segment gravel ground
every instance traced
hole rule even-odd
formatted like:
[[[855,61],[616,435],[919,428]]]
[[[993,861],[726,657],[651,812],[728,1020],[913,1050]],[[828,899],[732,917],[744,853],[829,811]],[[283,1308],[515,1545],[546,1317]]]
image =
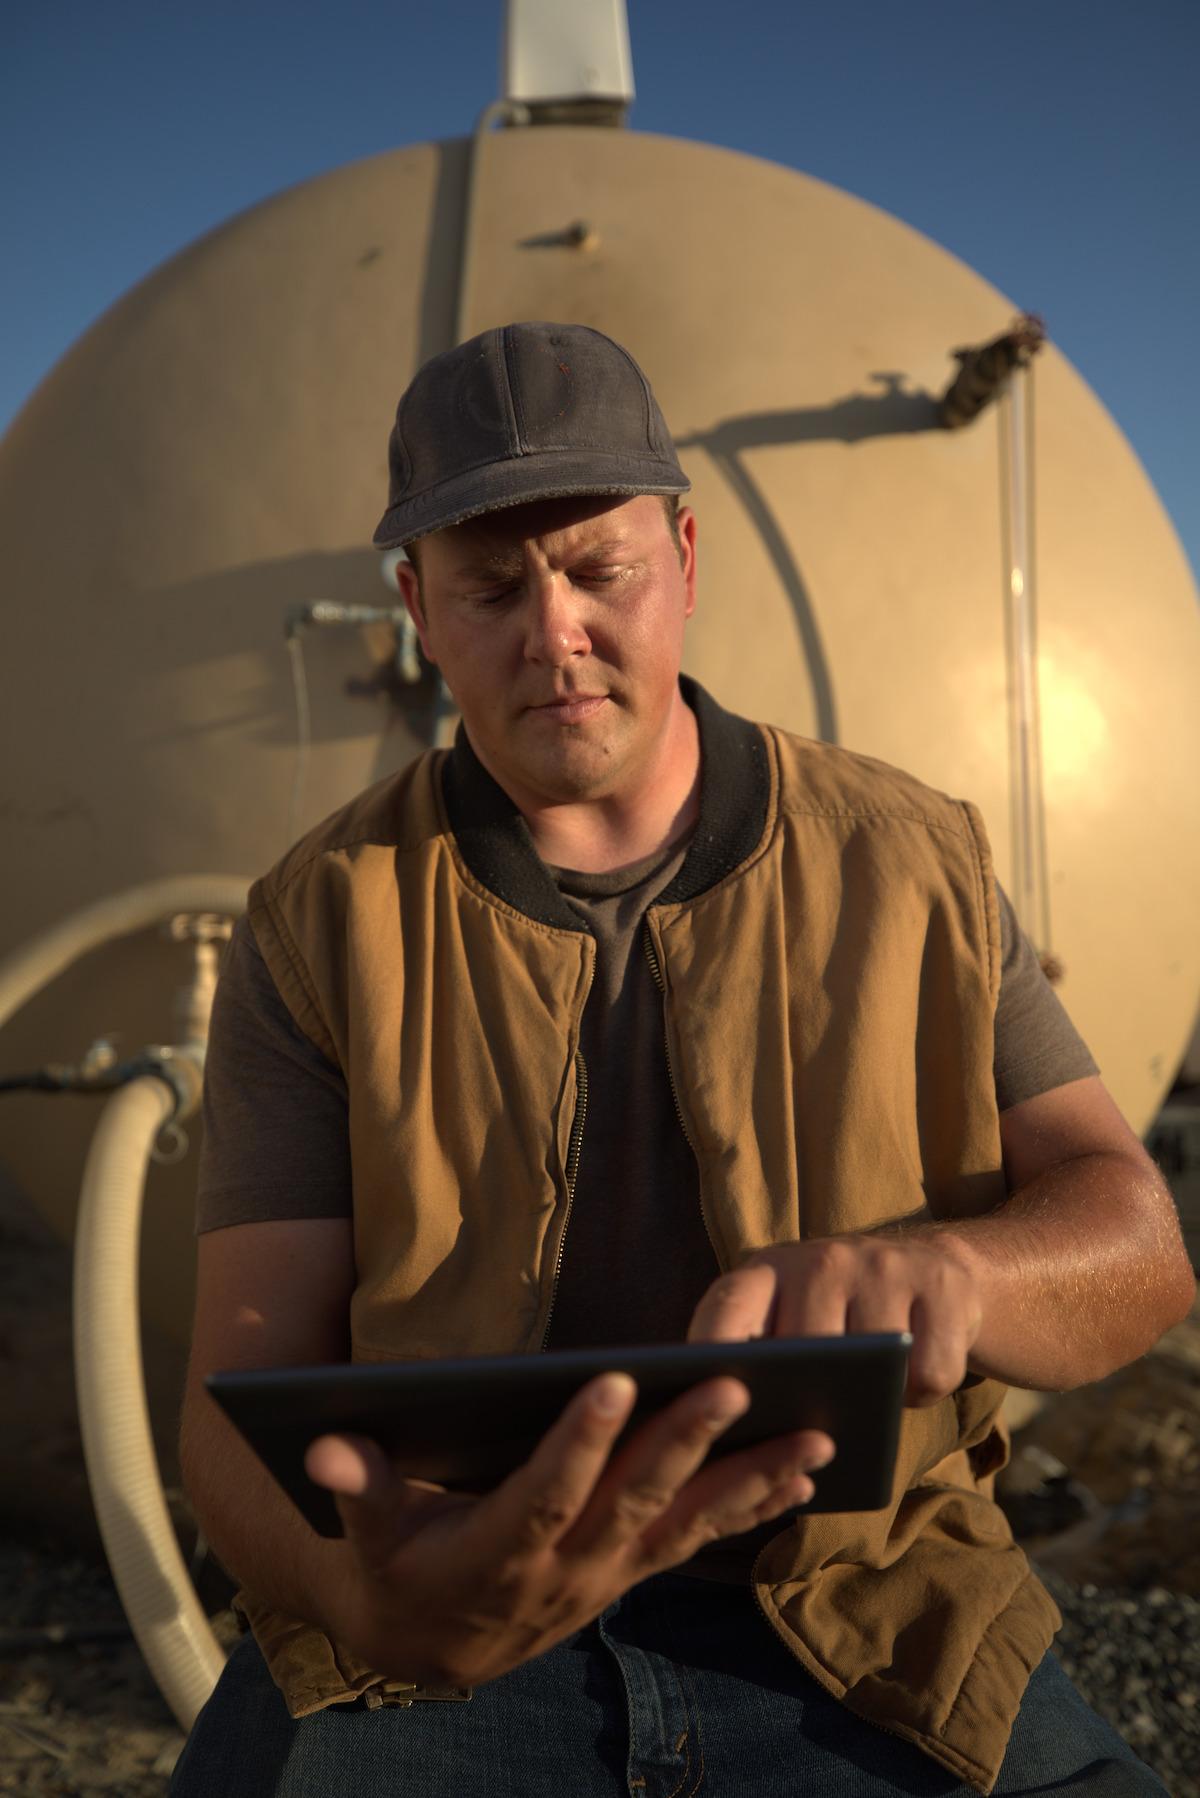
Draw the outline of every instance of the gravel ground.
[[[1146,1592],[1099,1587],[1089,1582],[1077,1587],[1044,1568],[1041,1573],[1065,1619],[1054,1647],[1066,1671],[1094,1709],[1111,1721],[1142,1759],[1159,1774],[1174,1798],[1196,1798],[1200,1791],[1200,1600],[1155,1587]]]
[[[183,1738],[124,1626],[122,1609],[105,1567],[9,1543],[0,1547],[0,1713],[0,1791],[35,1798],[75,1798],[76,1794],[107,1792],[126,1798],[162,1798]],[[47,1647],[26,1644],[21,1633],[59,1623],[97,1631],[122,1630],[116,1637]]]

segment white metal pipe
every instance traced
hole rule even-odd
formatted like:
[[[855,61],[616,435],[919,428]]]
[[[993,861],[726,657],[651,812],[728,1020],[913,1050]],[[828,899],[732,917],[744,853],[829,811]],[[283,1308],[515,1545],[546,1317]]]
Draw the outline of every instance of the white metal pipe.
[[[485,142],[496,126],[503,123],[518,124],[527,123],[529,116],[528,108],[513,100],[501,99],[489,103],[479,115],[469,146],[461,232],[459,267],[452,331],[454,346],[466,340],[474,268],[476,239],[476,215]]]
[[[1032,366],[1013,369],[1001,416],[1007,492],[1007,595],[1010,656],[1010,760],[1013,792],[1012,899],[1019,922],[1043,954],[1051,949],[1044,809],[1037,645],[1037,622],[1035,573]]]
[[[115,937],[149,927],[176,913],[207,912],[237,916],[244,910],[249,881],[237,877],[216,875],[183,875],[147,882],[93,903],[33,939],[0,961],[0,1027],[45,985],[79,957]]]

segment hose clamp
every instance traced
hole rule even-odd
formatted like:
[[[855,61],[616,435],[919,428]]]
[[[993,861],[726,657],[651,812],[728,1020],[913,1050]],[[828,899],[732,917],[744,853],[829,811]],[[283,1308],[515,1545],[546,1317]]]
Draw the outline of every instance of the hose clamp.
[[[174,1128],[178,1136],[183,1137],[177,1121],[190,1115],[198,1105],[202,1089],[203,1073],[199,1061],[192,1053],[165,1045],[149,1045],[121,1070],[126,1080],[146,1076],[158,1078],[170,1088],[175,1101],[167,1129]],[[181,1155],[168,1155],[166,1159],[180,1159]]]

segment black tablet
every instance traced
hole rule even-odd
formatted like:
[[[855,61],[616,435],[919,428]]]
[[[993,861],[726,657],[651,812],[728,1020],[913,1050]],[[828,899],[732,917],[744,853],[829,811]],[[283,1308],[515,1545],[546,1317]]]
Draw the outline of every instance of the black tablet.
[[[813,1475],[816,1493],[806,1512],[878,1509],[890,1500],[910,1337],[899,1333],[589,1349],[545,1353],[214,1373],[205,1381],[209,1390],[314,1528],[324,1536],[342,1533],[333,1495],[307,1478],[302,1461],[309,1443],[326,1432],[370,1436],[391,1454],[403,1475],[482,1494],[526,1461],[576,1391],[601,1372],[626,1371],[638,1384],[638,1398],[622,1438],[663,1405],[708,1378],[728,1374],[743,1380],[751,1393],[750,1409],[714,1441],[714,1457],[797,1429],[818,1428],[830,1433],[837,1450],[833,1463]]]

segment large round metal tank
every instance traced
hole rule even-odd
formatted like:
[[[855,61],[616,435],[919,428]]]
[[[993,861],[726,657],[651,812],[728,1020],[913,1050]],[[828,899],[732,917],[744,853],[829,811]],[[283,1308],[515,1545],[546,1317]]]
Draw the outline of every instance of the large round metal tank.
[[[295,730],[282,622],[289,607],[324,598],[375,603],[385,597],[369,539],[385,494],[385,442],[397,394],[419,361],[451,342],[463,268],[463,335],[518,317],[596,324],[628,345],[649,372],[696,488],[702,575],[687,664],[731,707],[889,759],[983,806],[1003,879],[1010,869],[1007,695],[998,433],[994,411],[956,434],[933,428],[931,401],[955,371],[951,351],[1004,330],[1014,305],[955,258],[885,213],[816,180],[723,150],[607,128],[509,129],[479,142],[469,257],[461,254],[470,144],[420,145],[330,173],[237,218],[154,273],[97,324],[52,373],[0,446],[0,518],[7,577],[4,797],[9,876],[0,890],[0,952],[98,896],[163,873],[257,873],[284,848]],[[1076,371],[1051,347],[1037,372],[1037,543],[1048,866],[1063,995],[1133,1124],[1145,1126],[1183,1049],[1197,989],[1195,782],[1200,655],[1193,581],[1163,508],[1121,433]],[[183,973],[177,948],[140,936],[91,957],[32,1003],[0,1036],[0,1070],[71,1058],[101,1030],[119,1030],[127,1047],[169,1036],[170,990]],[[315,744],[302,825],[411,756],[425,741],[423,718],[345,689],[380,649],[358,633],[328,633],[307,642]],[[27,1096],[4,1102],[2,1155],[19,1181],[66,1234],[96,1100]],[[193,1152],[180,1168],[155,1173],[148,1222],[149,1312],[178,1333],[186,1328]]]

